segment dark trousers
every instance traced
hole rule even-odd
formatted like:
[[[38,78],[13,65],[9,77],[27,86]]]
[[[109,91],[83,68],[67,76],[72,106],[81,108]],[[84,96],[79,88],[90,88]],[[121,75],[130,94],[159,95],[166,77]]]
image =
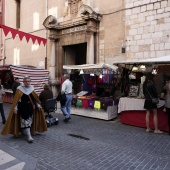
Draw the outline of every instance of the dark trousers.
[[[0,103],[0,109],[2,120],[4,123],[6,120],[3,107],[3,103]]]
[[[168,120],[169,132],[170,134],[170,108],[166,108],[166,112],[168,113]]]

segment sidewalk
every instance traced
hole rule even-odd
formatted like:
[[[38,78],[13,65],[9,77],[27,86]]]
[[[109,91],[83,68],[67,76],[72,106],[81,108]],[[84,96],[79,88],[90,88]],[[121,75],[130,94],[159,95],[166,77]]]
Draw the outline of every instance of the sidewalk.
[[[7,155],[9,162],[2,164],[2,157],[0,157],[0,168],[2,170],[16,165],[20,166],[22,170],[34,170],[32,169],[41,170],[170,170],[170,136],[166,133],[162,134],[146,133],[145,129],[121,124],[118,119],[115,121],[106,121],[78,116],[72,115],[72,120],[68,123],[63,123],[63,115],[57,112],[54,116],[59,118],[59,125],[55,125],[50,127],[47,132],[34,136],[35,142],[32,144],[27,143],[23,138],[15,138],[10,135],[6,136],[0,135],[0,156],[4,151]],[[8,113],[10,104],[5,104],[5,112]],[[2,124],[0,124],[0,129],[2,129]]]

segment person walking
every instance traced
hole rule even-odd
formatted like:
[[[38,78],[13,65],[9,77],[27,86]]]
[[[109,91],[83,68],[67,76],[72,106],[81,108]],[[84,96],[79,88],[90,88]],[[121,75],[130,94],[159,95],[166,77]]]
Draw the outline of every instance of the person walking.
[[[12,134],[16,137],[20,136],[19,135],[20,130],[22,134],[27,136],[27,142],[32,143],[34,139],[32,138],[31,133],[31,131],[34,136],[36,131],[41,132],[47,131],[47,127],[45,119],[43,110],[42,110],[38,96],[34,90],[34,88],[30,83],[31,79],[27,76],[26,75],[23,79],[23,87],[22,85],[18,86],[13,102],[11,106],[10,112],[8,116],[7,120],[1,132],[2,135]]]
[[[17,88],[20,84],[19,78],[17,77],[15,77],[14,83],[12,85],[13,96],[14,96]]]
[[[5,113],[4,115],[3,101],[3,96],[5,93],[3,90],[3,85],[1,83],[1,78],[0,81],[0,110],[2,119],[2,123],[5,124],[6,122]]]
[[[47,84],[44,85],[44,90],[40,93],[39,98],[41,102],[42,107],[45,112],[48,112],[48,109],[47,111],[45,103],[48,99],[52,99],[53,97],[53,92],[49,89],[49,85]]]
[[[153,103],[152,102],[152,98],[158,98],[158,96],[156,88],[154,82],[153,77],[154,76],[150,73],[146,75],[146,78],[143,84],[143,93],[145,97],[144,107],[146,110],[146,128],[147,126],[146,132],[150,132],[151,131],[150,126],[150,120],[149,118],[151,113],[155,114],[154,115],[153,122],[154,122],[154,126],[155,128],[154,133],[159,133],[157,134],[164,133],[158,129],[158,125],[157,108],[157,104]]]
[[[63,113],[65,118],[64,119],[65,122],[67,122],[71,119],[70,114],[71,105],[72,99],[72,87],[73,87],[72,83],[69,79],[69,75],[68,74],[64,74],[63,78],[64,80],[63,84],[62,85],[61,91],[61,95],[65,94],[66,96],[66,101],[64,105],[61,105],[61,110]]]

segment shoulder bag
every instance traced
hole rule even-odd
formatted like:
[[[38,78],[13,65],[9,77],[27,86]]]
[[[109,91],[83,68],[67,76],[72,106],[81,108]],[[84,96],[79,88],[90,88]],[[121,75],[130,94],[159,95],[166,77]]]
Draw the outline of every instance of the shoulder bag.
[[[159,99],[157,98],[153,98],[149,92],[147,88],[146,87],[147,92],[151,98],[153,104],[158,104],[159,103]]]

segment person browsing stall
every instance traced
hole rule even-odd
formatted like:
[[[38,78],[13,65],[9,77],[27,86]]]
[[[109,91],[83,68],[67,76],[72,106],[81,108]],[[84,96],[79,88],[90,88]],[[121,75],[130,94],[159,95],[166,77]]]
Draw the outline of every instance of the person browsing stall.
[[[65,105],[62,106],[61,104],[61,110],[63,113],[65,118],[64,119],[65,122],[68,122],[70,119],[70,113],[72,98],[72,87],[73,87],[72,83],[69,79],[69,75],[68,74],[64,74],[64,75],[63,77],[64,81],[61,88],[61,94],[65,94],[66,96],[66,100]]]
[[[13,96],[14,96],[17,88],[20,84],[19,78],[17,77],[16,76],[15,81],[12,85]]]
[[[155,128],[154,133],[158,133],[159,134],[164,133],[158,129],[158,123],[157,108],[157,104],[152,102],[152,98],[158,98],[158,96],[156,88],[154,82],[153,77],[154,76],[150,73],[146,75],[146,78],[143,84],[143,93],[145,97],[144,107],[146,110],[146,128],[147,126],[146,132],[150,132],[151,131],[150,126],[150,120],[149,118],[151,113],[153,113],[154,117],[153,119],[154,125]]]
[[[52,99],[53,97],[53,92],[49,89],[49,85],[47,84],[44,85],[44,90],[40,93],[39,98],[41,102],[42,107],[45,112],[49,112],[48,111],[45,104],[48,99]]]
[[[23,79],[23,85],[18,86],[13,101],[7,120],[1,132],[2,135],[12,134],[16,137],[20,136],[19,135],[20,130],[22,134],[27,136],[27,142],[32,143],[34,139],[32,138],[31,133],[31,131],[34,135],[36,131],[41,132],[47,131],[47,126],[45,120],[44,113],[41,107],[39,99],[35,91],[34,92],[34,88],[30,83],[31,79],[27,76],[26,75]]]

